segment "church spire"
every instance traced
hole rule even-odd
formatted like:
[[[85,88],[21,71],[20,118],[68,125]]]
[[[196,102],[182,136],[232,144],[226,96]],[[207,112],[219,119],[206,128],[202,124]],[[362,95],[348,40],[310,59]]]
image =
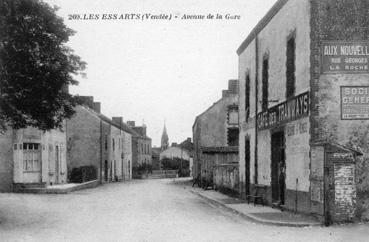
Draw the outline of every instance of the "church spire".
[[[168,148],[169,144],[169,139],[167,134],[166,125],[164,121],[164,127],[161,139],[161,149],[162,151]]]

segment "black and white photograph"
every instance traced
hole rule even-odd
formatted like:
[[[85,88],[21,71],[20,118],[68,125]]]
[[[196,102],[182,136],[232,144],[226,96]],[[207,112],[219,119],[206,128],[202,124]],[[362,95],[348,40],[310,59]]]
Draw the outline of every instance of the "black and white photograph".
[[[138,242],[278,242],[364,242],[369,240],[369,0],[68,0],[0,0],[0,242],[113,242],[117,241]]]

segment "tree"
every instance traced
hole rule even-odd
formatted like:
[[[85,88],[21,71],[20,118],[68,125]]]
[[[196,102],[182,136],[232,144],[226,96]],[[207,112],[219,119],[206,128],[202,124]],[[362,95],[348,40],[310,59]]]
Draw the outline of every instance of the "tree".
[[[44,130],[62,127],[63,120],[72,116],[74,112],[73,108],[77,103],[77,99],[68,93],[68,86],[78,84],[73,76],[81,74],[87,65],[65,44],[75,32],[65,26],[62,18],[56,15],[57,8],[49,5],[39,0],[0,0],[0,121],[3,131],[6,124],[15,129],[31,126]]]

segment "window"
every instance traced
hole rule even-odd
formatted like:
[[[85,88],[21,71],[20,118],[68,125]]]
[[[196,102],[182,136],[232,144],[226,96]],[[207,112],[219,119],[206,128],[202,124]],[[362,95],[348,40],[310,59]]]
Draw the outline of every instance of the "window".
[[[266,58],[263,60],[262,73],[262,110],[265,111],[268,109],[268,81],[269,75],[268,71],[269,67],[269,62],[268,58]]]
[[[23,171],[28,172],[38,172],[40,171],[41,153],[40,148],[40,144],[36,143],[23,143]]]
[[[231,146],[238,146],[239,133],[239,129],[237,128],[228,128],[228,137],[226,138],[228,138],[227,142],[228,140],[228,145]]]
[[[246,122],[248,118],[249,118],[250,114],[250,77],[249,73],[246,74],[245,91],[245,108]]]
[[[231,105],[228,106],[227,119],[228,125],[238,125],[238,106],[235,104]]]
[[[286,97],[287,99],[293,97],[295,94],[295,69],[296,71],[295,62],[295,37],[291,37],[287,42],[287,49],[286,68]]]
[[[115,141],[116,140],[112,139],[112,146],[113,152],[115,149]]]
[[[108,148],[108,142],[107,135],[105,135],[105,150],[109,149]]]

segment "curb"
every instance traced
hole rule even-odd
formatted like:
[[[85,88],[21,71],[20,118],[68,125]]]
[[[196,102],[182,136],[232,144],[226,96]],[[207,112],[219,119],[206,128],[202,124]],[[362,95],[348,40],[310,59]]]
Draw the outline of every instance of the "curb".
[[[78,184],[76,186],[65,188],[27,188],[17,189],[13,192],[17,193],[21,193],[40,194],[67,194],[76,191],[86,189],[93,188],[97,187],[100,183],[99,184],[99,180],[92,180],[94,181],[89,181],[84,183]]]
[[[278,226],[293,227],[305,227],[322,226],[322,224],[318,223],[303,223],[284,222],[269,220],[263,219],[256,216],[250,214],[246,214],[239,211],[230,207],[223,203],[214,199],[208,197],[198,192],[191,190],[190,191],[191,193],[196,194],[201,197],[209,201],[217,204],[228,210],[241,216],[242,217],[247,219],[261,224]]]

